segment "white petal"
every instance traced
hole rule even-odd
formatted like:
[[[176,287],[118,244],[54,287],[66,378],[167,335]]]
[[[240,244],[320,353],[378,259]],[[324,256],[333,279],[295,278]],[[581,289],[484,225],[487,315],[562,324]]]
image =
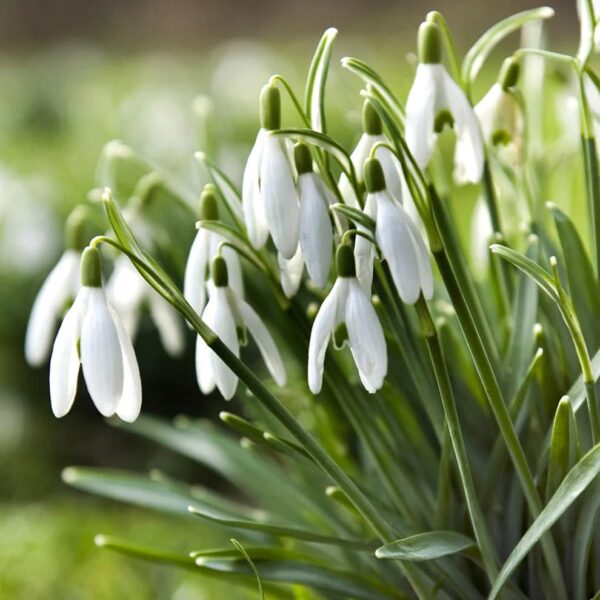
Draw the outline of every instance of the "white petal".
[[[375,255],[375,248],[372,242],[361,235],[357,235],[355,239],[354,251],[356,266],[356,275],[358,280],[366,293],[370,295],[371,291],[373,275],[373,266]],[[363,212],[368,216],[375,220],[377,217],[377,212],[376,199],[374,194],[368,194]],[[367,232],[366,228],[359,224],[357,227],[358,231]]]
[[[405,136],[407,144],[416,161],[420,168],[425,168],[429,162],[435,144],[434,123],[436,112],[436,89],[438,76],[435,68],[442,65],[424,64],[418,64],[414,81],[408,96],[406,105]]]
[[[25,357],[30,366],[41,366],[47,359],[52,343],[56,322],[61,316],[67,302],[72,297],[73,289],[78,287],[78,283],[80,254],[73,250],[67,250],[63,254],[44,282],[37,295],[32,308],[27,328],[25,340]]]
[[[89,293],[88,288],[82,288],[78,294],[72,306],[64,318],[55,340],[50,361],[50,373],[49,377],[51,406],[55,416],[60,418],[68,413],[74,401],[77,389],[77,383],[80,365],[80,361],[77,349],[83,315],[86,309]]]
[[[170,304],[155,291],[151,290],[151,295],[149,299],[151,316],[160,336],[162,344],[165,349],[171,356],[176,357],[181,356],[185,348],[185,339],[181,321],[175,308]]]
[[[191,246],[185,269],[183,293],[186,299],[198,315],[201,315],[205,305],[206,299],[205,283],[207,275],[207,269],[209,258],[209,240],[212,233],[205,229],[199,229]]]
[[[211,354],[212,352],[208,346],[199,335],[197,337],[196,342],[195,363],[197,382],[202,393],[206,395],[210,394],[215,388],[215,382],[211,359]]]
[[[364,178],[363,176],[364,164],[369,157],[371,150],[376,142],[381,140],[383,137],[368,135],[370,134],[363,133],[358,142],[350,157],[354,167],[358,181],[362,181]]]
[[[323,196],[316,180],[317,176],[313,173],[307,173],[299,176],[297,184],[300,203],[300,231],[299,240],[309,276],[319,287],[324,287],[330,271],[332,255],[333,233],[328,211],[328,201]]]
[[[360,204],[355,191],[349,180],[343,172],[340,176],[338,183],[338,188],[341,195],[345,204],[354,208],[360,209]]]
[[[414,246],[417,257],[417,260],[421,290],[425,299],[429,300],[433,297],[434,285],[433,272],[428,248],[424,240],[422,232],[412,219],[408,213],[403,207],[399,207],[400,211],[405,213],[405,222],[408,227]]]
[[[265,209],[265,214],[271,235],[275,245],[284,258],[289,259],[293,257],[296,251],[298,244],[299,214],[298,203],[291,167],[280,139],[269,134],[265,139],[260,174],[260,187]]]
[[[366,390],[373,393],[381,387],[387,371],[387,350],[383,331],[375,310],[372,305],[369,298],[364,292],[356,280],[351,279],[349,283],[348,296],[345,307],[345,321],[348,332],[349,345],[362,382]]]
[[[448,107],[454,119],[456,132],[455,165],[455,178],[460,182],[469,182],[476,183],[480,181],[483,172],[484,152],[483,141],[480,126],[474,111],[464,93],[444,69],[443,73],[445,94],[448,102]]]
[[[134,422],[139,415],[141,409],[142,397],[141,379],[140,377],[139,368],[132,343],[117,313],[111,309],[110,313],[113,319],[121,349],[123,361],[123,386],[120,398],[116,408],[116,414],[123,420],[127,422]]]
[[[222,249],[222,255],[226,262],[228,273],[228,287],[234,291],[238,296],[243,298],[244,294],[244,289],[241,265],[238,253],[230,247],[226,247]]]
[[[471,230],[471,249],[474,265],[479,275],[483,276],[487,269],[489,262],[489,253],[488,249],[493,233],[493,229],[488,208],[484,198],[480,197],[475,204],[472,217]]]
[[[402,300],[409,305],[416,302],[420,293],[420,278],[418,260],[413,240],[407,224],[408,214],[399,206],[394,204],[389,196],[385,192],[381,192],[376,195],[377,209],[377,219],[376,236],[377,242],[388,265],[395,285]]]
[[[277,258],[280,271],[280,280],[282,289],[287,298],[291,298],[297,293],[301,282],[304,266],[304,257],[300,246],[298,246],[296,253],[291,259],[287,260],[279,253]]]
[[[285,370],[281,356],[274,341],[266,327],[261,319],[251,306],[244,301],[236,298],[236,305],[242,321],[256,342],[263,359],[271,374],[279,386],[285,385],[286,379],[286,375]]]
[[[314,395],[321,391],[325,356],[330,337],[339,323],[348,288],[348,278],[338,278],[331,291],[320,307],[313,324],[310,337],[308,357],[308,382],[309,388]]]
[[[244,173],[242,187],[242,196],[244,217],[250,240],[254,247],[258,248],[262,247],[266,243],[268,236],[268,230],[264,212],[263,202],[259,187],[260,168],[263,152],[264,143],[267,133],[264,129],[260,129],[253,147],[247,161]]]
[[[148,284],[141,276],[133,265],[128,257],[124,255],[120,255],[116,260],[113,272],[106,286],[106,294],[112,307],[121,315],[131,311],[138,311],[146,293]]]
[[[387,147],[380,147],[375,151],[375,156],[380,162],[384,173],[387,189],[394,198],[399,202],[403,202],[403,176],[401,164],[395,155]],[[381,141],[388,142],[384,135],[375,136],[377,142]]]
[[[121,348],[115,325],[109,310],[103,290],[99,288],[89,288],[89,298],[81,326],[81,358],[82,368],[89,394],[100,413],[104,416],[110,416],[114,414],[123,390],[123,360]]]
[[[227,296],[226,288],[215,287],[211,297],[203,315],[203,319],[206,323],[229,349],[237,356],[239,356],[239,346],[236,323]],[[227,400],[231,399],[235,393],[238,381],[237,377],[230,369],[214,352],[210,349],[210,360],[216,384],[223,397]]]

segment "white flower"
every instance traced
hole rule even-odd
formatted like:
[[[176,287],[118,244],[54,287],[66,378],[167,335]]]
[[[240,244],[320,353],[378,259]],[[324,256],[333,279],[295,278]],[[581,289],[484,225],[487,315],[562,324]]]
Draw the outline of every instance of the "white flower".
[[[332,256],[333,234],[332,226],[328,211],[329,203],[326,190],[318,174],[313,171],[311,154],[306,144],[300,143],[294,147],[295,162],[298,173],[297,186],[298,195],[300,202],[300,224],[299,241],[301,252],[310,278],[318,287],[324,287],[329,274]]]
[[[227,265],[222,257],[218,257],[213,260],[213,282],[209,288],[209,300],[202,315],[203,320],[235,355],[239,357],[238,329],[247,329],[255,341],[268,369],[278,385],[285,386],[286,376],[284,367],[281,357],[273,339],[261,319],[253,309],[227,285]],[[207,344],[198,335],[196,349],[196,370],[199,387],[204,394],[212,392],[216,386],[227,401],[233,397],[237,388],[238,378]]]
[[[479,275],[484,275],[489,263],[489,246],[493,237],[493,229],[488,207],[484,197],[479,197],[474,207],[471,224],[471,249],[474,267]]]
[[[364,212],[375,221],[375,238],[383,256],[387,262],[396,288],[402,301],[408,304],[414,304],[422,293],[427,300],[433,296],[433,274],[428,251],[419,228],[401,204],[393,199],[386,189],[382,167],[376,159],[370,159],[365,165],[365,179],[368,192]],[[374,247],[369,240],[359,235],[355,244],[355,251],[357,267],[357,276],[366,293],[370,293],[373,273]]]
[[[226,240],[216,232],[200,227],[195,237],[189,252],[184,275],[184,296],[197,313],[201,315],[206,303],[206,281],[209,275],[210,262],[217,253],[219,245]],[[241,266],[237,253],[231,247],[224,247],[221,253],[227,264],[230,284],[239,296],[243,297],[243,284]],[[209,184],[205,188],[202,195],[200,213],[201,220],[219,220],[218,209],[213,187]]]
[[[378,143],[389,141],[384,135],[381,120],[370,102],[366,100],[363,106],[363,127],[364,131],[350,157],[357,177],[361,182],[364,162],[368,159],[373,148]],[[400,199],[405,187],[403,172],[400,163],[394,154],[387,147],[378,147],[375,154],[382,164],[390,192],[395,198]],[[359,202],[354,189],[346,175],[343,172],[337,185],[346,204],[355,208],[360,208]]]
[[[387,350],[383,331],[375,310],[372,305],[369,297],[364,291],[356,279],[354,271],[354,259],[351,246],[341,245],[338,249],[336,261],[338,266],[338,277],[331,291],[321,306],[313,324],[309,345],[308,362],[308,382],[310,390],[316,395],[321,390],[325,355],[330,338],[341,325],[345,325],[348,337],[348,343],[362,383],[366,390],[373,393],[381,387],[387,371]]]
[[[152,320],[157,328],[162,344],[167,352],[174,357],[180,356],[184,350],[185,342],[182,325],[177,311],[144,280],[130,261],[126,256],[120,256],[116,259],[113,272],[107,284],[107,293],[111,306],[116,310],[124,325],[129,338],[135,339],[138,328],[140,315],[143,308],[147,307]]]
[[[456,181],[477,183],[482,177],[484,158],[484,150],[481,132],[476,116],[464,93],[450,76],[441,62],[441,43],[437,26],[430,23],[423,23],[419,29],[421,61],[417,68],[415,79],[407,100],[406,107],[405,133],[407,144],[420,168],[424,168],[428,165],[435,146],[437,135],[445,124],[453,124],[456,131],[455,166]]]
[[[101,286],[101,275],[100,256],[98,250],[89,247],[83,253],[81,263],[82,285],[72,306],[65,317],[55,340],[50,363],[50,393],[52,410],[57,418],[68,414],[75,398],[79,371],[81,366],[90,396],[101,414],[108,417],[116,413],[122,419],[130,422],[135,420],[139,414],[141,406],[141,384],[138,366],[131,342],[117,314],[108,304]]]
[[[262,126],[257,136],[255,144],[249,156],[244,173],[242,188],[243,207],[245,220],[251,242],[255,247],[259,248],[265,245],[269,232],[276,247],[285,259],[293,258],[298,245],[299,211],[292,169],[288,155],[285,140],[270,134],[271,130],[280,129],[280,101],[278,89],[268,84],[261,93],[261,118]]]
[[[79,288],[79,264],[81,253],[73,249],[67,249],[61,257],[46,279],[35,299],[28,322],[25,340],[25,356],[28,363],[32,366],[40,366],[47,360],[51,347],[57,321],[61,318],[67,305],[75,296]]]
[[[282,290],[287,298],[292,298],[298,291],[301,282],[304,265],[304,258],[302,250],[299,245],[296,252],[292,259],[284,259],[280,253],[277,258],[280,271],[280,279]]]

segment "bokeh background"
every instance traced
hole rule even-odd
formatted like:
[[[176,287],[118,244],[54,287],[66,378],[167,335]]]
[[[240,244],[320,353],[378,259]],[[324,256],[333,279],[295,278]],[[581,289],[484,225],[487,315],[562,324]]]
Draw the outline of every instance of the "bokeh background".
[[[178,600],[244,597],[241,592],[183,573],[145,565],[96,549],[92,542],[94,534],[114,532],[147,541],[168,539],[185,547],[200,539],[205,547],[220,534],[197,524],[148,517],[145,512],[88,497],[65,487],[59,473],[69,464],[117,466],[145,470],[161,467],[185,479],[210,482],[211,474],[106,425],[82,393],[70,415],[59,422],[52,417],[48,400],[47,369],[30,370],[23,360],[22,347],[28,312],[37,289],[62,250],[62,219],[75,204],[82,202],[95,183],[98,158],[106,141],[117,137],[194,187],[193,151],[220,148],[218,160],[238,180],[257,125],[256,97],[260,87],[273,72],[283,73],[299,91],[316,41],[328,25],[340,29],[334,58],[348,54],[366,59],[400,92],[410,84],[406,54],[414,49],[415,31],[426,10],[441,9],[451,25],[459,51],[464,51],[492,22],[537,3],[451,0],[430,4],[414,0],[277,1],[271,0],[88,0],[2,0],[0,10],[0,599],[55,599],[174,598]],[[164,354],[150,325],[144,325],[137,347],[145,388],[144,411],[171,417],[180,413],[211,418],[224,407],[218,397],[203,398],[196,389],[191,351],[175,362]],[[334,61],[328,109],[335,132],[350,145],[355,138],[360,108],[357,82]],[[553,2],[558,14],[550,25],[554,47],[573,48],[578,31],[574,2]],[[207,104],[199,95],[214,99],[209,132],[202,117]]]

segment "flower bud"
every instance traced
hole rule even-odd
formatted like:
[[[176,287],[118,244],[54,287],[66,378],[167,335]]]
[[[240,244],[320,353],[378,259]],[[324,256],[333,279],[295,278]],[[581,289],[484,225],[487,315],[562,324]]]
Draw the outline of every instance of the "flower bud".
[[[347,244],[340,244],[337,249],[336,254],[336,264],[337,272],[339,277],[355,277],[356,273],[355,260],[353,250],[351,246]]]
[[[364,166],[364,177],[367,193],[373,193],[387,189],[383,169],[379,160],[375,158],[372,158],[365,161]]]
[[[294,147],[294,157],[296,168],[298,175],[313,172],[312,157],[309,148],[307,144],[302,142],[298,142]]]
[[[497,80],[503,91],[507,91],[517,84],[520,73],[520,65],[517,59],[513,57],[508,57],[503,63]]]
[[[81,285],[84,287],[102,287],[102,277],[101,258],[99,250],[94,247],[87,247],[83,252],[80,265],[80,271]]]
[[[279,90],[275,86],[268,84],[262,88],[260,96],[260,119],[262,128],[268,130],[276,130],[280,128],[281,124],[281,103]]]
[[[418,35],[418,54],[420,63],[429,64],[436,64],[441,63],[442,49],[441,32],[435,23],[425,22],[420,25]]]
[[[64,244],[66,249],[73,250],[80,252],[87,246],[88,239],[86,239],[85,224],[85,218],[82,213],[81,206],[72,211],[67,218],[64,231]]]
[[[211,184],[206,184],[200,197],[200,220],[218,220],[219,215],[216,194],[216,190],[215,186]]]
[[[218,256],[213,259],[212,266],[212,278],[214,283],[216,287],[227,287],[228,283],[228,274],[227,267],[224,257]]]
[[[365,100],[363,106],[362,119],[363,129],[366,134],[371,135],[380,135],[383,133],[383,129],[381,119],[378,114],[373,105],[369,100]]]

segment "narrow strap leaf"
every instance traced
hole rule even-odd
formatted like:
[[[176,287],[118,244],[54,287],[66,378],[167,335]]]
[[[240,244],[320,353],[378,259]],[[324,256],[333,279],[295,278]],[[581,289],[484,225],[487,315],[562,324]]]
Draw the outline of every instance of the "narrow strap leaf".
[[[382,546],[376,550],[376,557],[382,559],[392,559],[418,561],[432,560],[464,551],[476,545],[474,540],[461,534],[450,531],[434,531],[411,536]]]

